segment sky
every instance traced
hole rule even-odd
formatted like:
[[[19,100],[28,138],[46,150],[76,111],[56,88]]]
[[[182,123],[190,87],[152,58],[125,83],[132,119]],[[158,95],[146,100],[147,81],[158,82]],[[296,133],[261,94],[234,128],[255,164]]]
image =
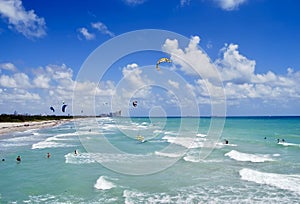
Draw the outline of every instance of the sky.
[[[87,0],[83,1],[59,0],[0,0],[0,113],[10,114],[16,112],[21,114],[82,114],[86,115],[106,113],[122,110],[122,115],[143,116],[183,116],[206,116],[224,114],[228,116],[247,116],[300,115],[300,54],[299,50],[300,34],[300,2],[296,0],[167,0]],[[106,62],[108,58],[128,47],[141,46],[139,39],[143,37],[139,31],[149,29],[158,31],[162,35],[146,34],[148,46],[156,46],[157,50],[142,50],[118,57],[107,66]],[[155,70],[156,62],[162,57],[168,57],[172,63],[161,63],[161,71]],[[68,104],[66,112],[60,111],[62,104]],[[135,100],[139,103],[135,108],[131,105]],[[51,106],[55,108],[54,113],[50,110]],[[132,34],[134,38],[127,40]]]

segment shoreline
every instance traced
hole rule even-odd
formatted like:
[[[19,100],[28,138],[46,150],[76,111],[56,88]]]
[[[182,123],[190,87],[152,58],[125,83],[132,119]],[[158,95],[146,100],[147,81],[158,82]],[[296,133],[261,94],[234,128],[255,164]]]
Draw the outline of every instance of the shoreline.
[[[21,132],[33,129],[39,129],[57,126],[63,124],[67,122],[73,121],[73,119],[63,119],[59,120],[52,120],[38,121],[20,122],[1,122],[0,125],[0,136],[16,132]]]

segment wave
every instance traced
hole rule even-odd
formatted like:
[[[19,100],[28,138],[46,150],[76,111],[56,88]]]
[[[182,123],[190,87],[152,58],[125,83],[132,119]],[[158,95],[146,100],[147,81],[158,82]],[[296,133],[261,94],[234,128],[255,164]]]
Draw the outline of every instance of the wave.
[[[275,173],[266,173],[246,168],[245,168],[239,171],[242,180],[245,180],[254,182],[258,184],[264,184],[276,187],[277,188],[292,191],[298,193],[296,194],[300,194],[300,175],[277,174]]]
[[[99,154],[93,153],[81,153],[77,155],[76,155],[73,153],[69,153],[65,155],[65,163],[78,164],[97,163],[95,162],[97,162],[96,158],[100,155]]]
[[[155,155],[167,157],[173,158],[180,157],[183,155],[179,153],[169,153],[163,152],[155,151]]]
[[[266,154],[265,155],[261,154],[251,154],[239,152],[235,150],[231,150],[231,151],[225,154],[225,156],[227,156],[237,161],[245,161],[257,163],[258,162],[273,161],[275,160],[271,158],[270,155]]]
[[[293,143],[283,142],[278,142],[280,143],[276,143],[283,146],[293,146],[300,147],[300,144]]]
[[[69,147],[74,147],[75,145],[68,144],[62,143],[53,142],[49,141],[43,141],[41,142],[40,142],[33,144],[31,149],[38,149],[53,148]]]
[[[217,146],[220,147],[228,146],[235,147],[238,145],[236,144],[229,144],[221,143],[217,143]]]
[[[110,181],[108,181],[108,178],[103,176],[100,176],[97,180],[94,186],[96,189],[101,190],[106,190],[116,187],[116,185]]]
[[[239,186],[227,184],[225,185],[220,184],[213,187],[204,185],[199,186],[179,187],[174,187],[172,193],[168,192],[145,192],[131,189],[127,189],[123,191],[123,197],[125,201],[125,204],[142,203],[178,203],[182,204],[189,203],[229,203],[233,204],[248,203],[299,203],[300,199],[298,194],[294,192],[285,192],[281,193],[282,189],[275,189],[271,186],[258,186],[260,187],[250,185],[244,186]]]
[[[199,133],[195,135],[198,137],[206,137],[208,135]]]
[[[32,149],[38,149],[51,148],[68,147],[74,147],[75,145],[58,142],[56,141],[65,141],[78,140],[77,135],[78,137],[78,133],[76,132],[72,133],[69,133],[59,134],[55,136],[49,137],[45,140],[34,144],[32,145]],[[73,136],[74,138],[74,139],[72,138]]]
[[[65,163],[78,164],[99,163],[97,162],[104,163],[112,163],[110,162],[116,163],[120,163],[127,164],[128,162],[143,160],[143,158],[147,158],[147,156],[145,155],[138,155],[124,154],[120,154],[100,153],[80,153],[76,155],[72,152],[65,155]]]
[[[165,136],[161,139],[167,140],[170,143],[179,145],[190,149],[203,147],[203,139],[201,138],[184,137],[175,137],[169,136]]]
[[[177,132],[169,131],[165,131],[164,134],[167,135],[178,135],[178,133]]]

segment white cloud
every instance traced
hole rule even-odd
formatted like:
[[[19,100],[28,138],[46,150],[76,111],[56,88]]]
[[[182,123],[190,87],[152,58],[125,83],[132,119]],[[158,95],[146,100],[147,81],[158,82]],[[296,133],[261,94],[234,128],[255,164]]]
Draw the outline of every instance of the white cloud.
[[[125,3],[129,5],[134,5],[132,6],[142,4],[147,1],[145,0],[123,0]]]
[[[33,79],[33,84],[38,88],[42,88],[46,89],[50,87],[49,82],[50,82],[50,78],[43,75],[41,75],[37,76],[37,77]]]
[[[81,35],[84,36],[85,39],[87,40],[91,40],[95,38],[95,35],[94,34],[89,32],[87,29],[88,28],[81,27],[83,28],[79,28],[78,30]]]
[[[247,2],[247,0],[214,0],[214,1],[218,6],[224,10],[229,11],[233,10],[238,9],[239,6]]]
[[[17,84],[14,78],[12,78],[9,76],[5,75],[1,75],[0,78],[0,86],[12,88],[17,87]]]
[[[139,68],[137,64],[133,63],[134,64],[130,64],[123,68],[122,71],[124,77],[131,89],[135,89],[135,87],[140,87],[144,86],[145,82],[145,79],[141,76],[142,72],[143,71]]]
[[[180,5],[182,6],[189,5],[191,0],[180,0]]]
[[[179,88],[179,83],[171,80],[168,80],[168,83],[172,86],[177,89]]]
[[[27,88],[31,87],[29,80],[29,78],[26,74],[22,73],[15,73],[13,76],[3,75],[0,76],[0,86],[6,87],[9,88]]]
[[[16,73],[15,75],[14,73],[14,78],[18,86],[18,87],[23,88],[30,88],[31,86],[29,77],[24,73]]]
[[[91,26],[99,31],[103,34],[110,35],[108,36],[113,37],[115,36],[113,32],[110,31],[104,23],[100,22],[95,22],[97,23],[91,23]]]
[[[248,99],[260,99],[265,102],[270,101],[280,103],[288,98],[300,98],[300,91],[295,87],[299,87],[300,81],[299,72],[294,72],[292,68],[287,68],[287,75],[277,75],[271,71],[261,74],[255,74],[255,68],[256,62],[247,58],[238,51],[238,45],[230,44],[221,49],[223,54],[220,58],[215,61],[216,66],[217,65],[222,77],[224,80],[224,86],[226,93],[227,99],[231,100]]]
[[[42,37],[46,35],[46,26],[44,18],[41,18],[37,16],[33,10],[26,11],[22,4],[22,0],[1,0],[0,3],[0,11],[1,17],[8,20],[9,27],[16,30],[24,35],[25,37],[30,38],[38,38]]]
[[[3,69],[11,71],[16,71],[17,69],[13,63],[7,62],[9,63],[1,63],[0,65],[0,69]]]
[[[252,77],[253,76],[256,63],[254,60],[250,60],[248,59],[244,56],[239,53],[238,49],[238,45],[234,44],[229,44],[231,45],[225,45],[225,47],[221,50],[223,51],[223,55],[221,59],[216,59],[215,63],[221,70],[221,75],[223,80],[226,81],[234,81],[237,83],[243,83],[250,82]]]
[[[203,78],[216,78],[214,65],[211,63],[209,58],[206,53],[199,48],[198,44],[200,43],[200,38],[197,36],[193,36],[190,40],[189,46],[184,49],[179,48],[178,42],[175,38],[175,40],[166,39],[164,46],[163,44],[163,50],[171,54],[171,59],[173,63],[179,65],[181,70],[185,73],[190,75],[199,76],[199,75]]]
[[[191,38],[187,47],[179,49],[178,40],[166,40],[163,46],[164,51],[170,53],[172,61],[185,75],[189,75],[197,79],[193,81],[189,80],[185,90],[189,90],[188,92],[194,93],[197,100],[198,104],[210,104],[221,100],[222,92],[225,92],[229,106],[234,105],[237,109],[236,105],[264,103],[280,107],[284,106],[289,107],[288,102],[300,99],[300,89],[296,88],[300,86],[300,71],[296,72],[289,67],[285,75],[279,75],[271,71],[264,73],[255,73],[256,64],[255,60],[250,59],[244,55],[240,53],[238,45],[234,44],[225,45],[221,50],[221,56],[213,62],[210,62],[208,57],[199,47],[200,38],[196,36]],[[213,78],[215,73],[210,71],[214,68],[217,69],[223,81],[223,86],[214,82]],[[251,107],[248,108],[249,114],[251,114]]]

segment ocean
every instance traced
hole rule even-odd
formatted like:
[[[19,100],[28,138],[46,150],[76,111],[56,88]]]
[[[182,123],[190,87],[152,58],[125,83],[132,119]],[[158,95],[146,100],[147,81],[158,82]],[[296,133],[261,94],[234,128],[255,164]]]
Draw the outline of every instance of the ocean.
[[[5,161],[0,161],[0,203],[163,203],[300,203],[300,117],[229,117],[224,120],[225,124],[221,135],[217,137],[210,135],[209,131],[214,132],[212,120],[223,120],[219,118],[90,118],[77,120],[52,128],[13,133],[0,137],[0,159]],[[135,138],[139,135],[143,137],[145,141],[140,141]],[[19,154],[22,162],[15,161]],[[50,158],[46,158],[48,153],[52,154]]]

